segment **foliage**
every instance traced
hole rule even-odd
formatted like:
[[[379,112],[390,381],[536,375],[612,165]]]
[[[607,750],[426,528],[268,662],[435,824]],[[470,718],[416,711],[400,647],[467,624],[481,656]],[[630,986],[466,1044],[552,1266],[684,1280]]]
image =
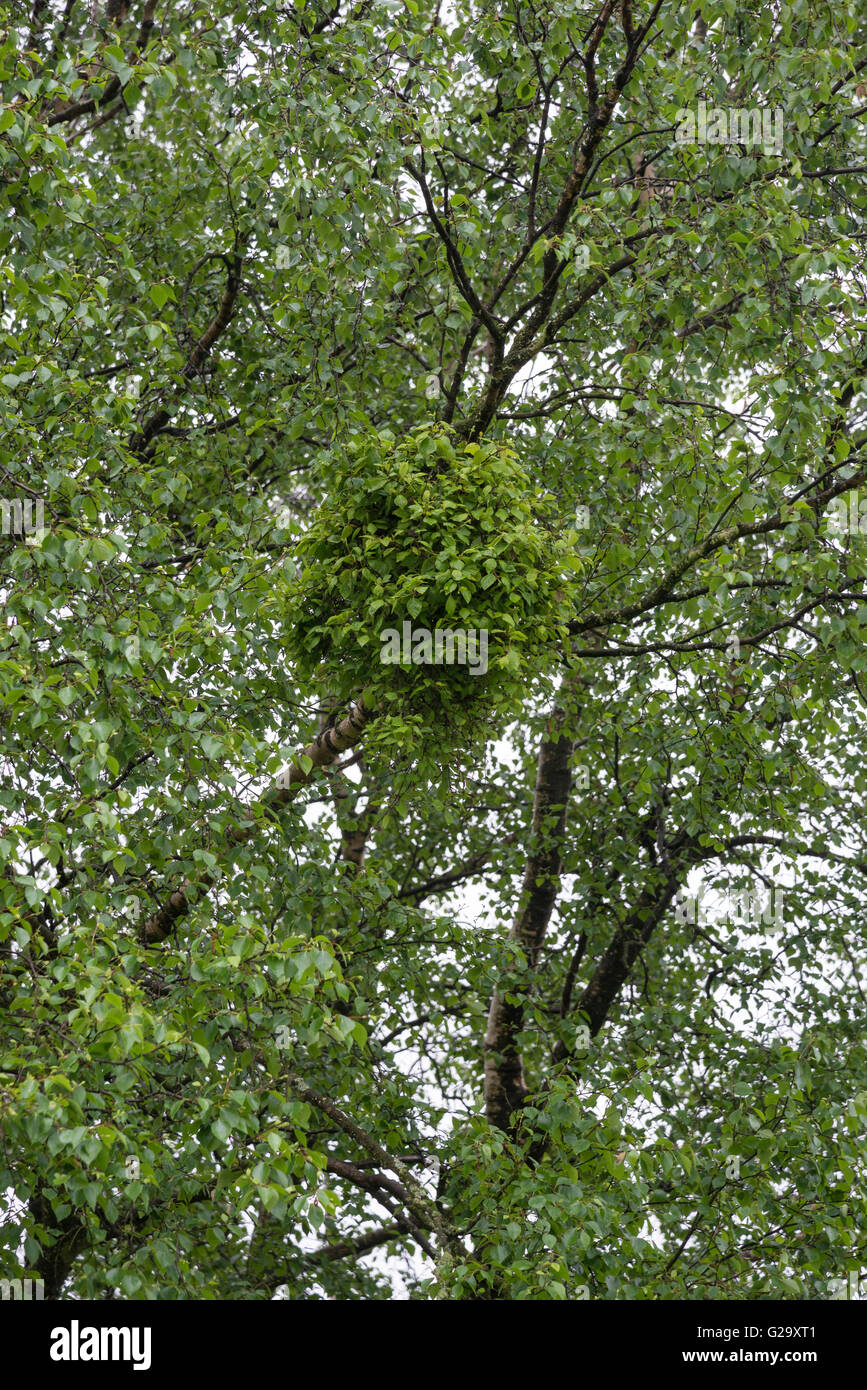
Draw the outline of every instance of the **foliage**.
[[[318,679],[340,700],[366,690],[370,700],[397,701],[404,712],[430,713],[440,737],[444,731],[435,718],[442,715],[455,732],[456,712],[481,699],[488,705],[518,708],[533,670],[532,660],[562,644],[568,607],[568,567],[577,568],[573,534],[540,524],[546,499],[528,494],[529,478],[516,463],[514,450],[488,441],[456,448],[444,426],[423,425],[396,444],[389,436],[355,442],[333,478],[331,491],[294,551],[302,570],[287,612],[287,649],[301,677]],[[464,665],[444,665],[434,681],[428,665],[406,663],[396,671],[383,664],[382,632],[400,632],[407,619],[429,629],[486,632],[486,660],[498,678],[494,693],[482,672],[473,673]]]
[[[700,5],[471,0],[454,11],[425,0],[337,3],[0,2],[0,1035],[0,1277],[42,1277],[49,1296],[131,1299],[338,1299],[822,1299],[865,1265],[867,775],[860,749],[867,684],[864,501],[866,490],[864,6],[719,0]],[[381,664],[379,636],[402,622],[489,630],[490,670]],[[783,145],[678,141],[679,111],[780,112]],[[779,906],[776,921],[734,910],[744,893]]]

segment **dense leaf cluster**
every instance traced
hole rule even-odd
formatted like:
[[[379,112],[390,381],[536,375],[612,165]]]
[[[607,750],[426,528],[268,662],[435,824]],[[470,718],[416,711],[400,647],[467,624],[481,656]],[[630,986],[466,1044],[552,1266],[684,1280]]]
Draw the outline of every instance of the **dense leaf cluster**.
[[[454,724],[458,712],[480,701],[488,711],[516,708],[541,657],[563,643],[570,591],[570,568],[579,568],[574,534],[556,524],[551,498],[533,490],[511,447],[493,442],[460,444],[446,427],[426,424],[397,441],[387,434],[351,443],[336,468],[329,493],[293,552],[302,569],[287,608],[287,647],[304,677],[318,676],[339,699],[366,690],[371,698]],[[486,632],[488,675],[465,664],[406,662],[397,668],[383,660],[385,631],[402,633],[407,620],[411,629]]]

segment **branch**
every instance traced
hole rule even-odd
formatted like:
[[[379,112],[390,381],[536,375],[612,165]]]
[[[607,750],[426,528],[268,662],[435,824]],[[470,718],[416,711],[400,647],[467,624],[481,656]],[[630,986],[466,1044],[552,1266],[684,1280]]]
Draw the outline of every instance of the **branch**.
[[[430,878],[413,887],[401,889],[396,895],[398,899],[410,898],[417,902],[432,893],[445,891],[477,873],[492,856],[496,847],[514,843],[517,837],[514,833],[502,838],[497,845],[491,844],[470,857],[461,864],[450,870]]]
[[[310,1087],[297,1075],[289,1073],[286,1078],[289,1085],[300,1097],[323,1112],[383,1166],[395,1173],[402,1184],[401,1199],[420,1223],[435,1232],[443,1248],[465,1259],[466,1253],[456,1234],[403,1161],[389,1153],[372,1136],[336,1105],[334,1101]],[[374,1178],[378,1185],[389,1186],[389,1180],[364,1173],[363,1180]],[[330,1160],[336,1164],[341,1160]]]
[[[81,115],[93,113],[99,106],[104,105],[121,94],[123,84],[119,77],[116,73],[109,81],[99,97],[76,102],[49,117],[46,123],[48,127],[73,120]],[[154,16],[158,0],[146,0],[140,30],[132,52],[129,57],[130,65],[134,66],[147,43],[154,26]]]
[[[172,400],[172,409],[160,408],[131,439],[129,447],[134,453],[141,453],[155,436],[159,434],[169,422],[174,408],[187,385],[198,373],[213,347],[232,319],[241,282],[242,257],[237,249],[231,258],[225,258],[227,267],[227,281],[217,313],[209,326],[193,346],[181,374],[181,382],[175,390]]]
[[[484,395],[458,432],[470,441],[482,436],[494,418],[499,404],[516,373],[538,349],[534,343],[539,330],[546,324],[556,297],[562,275],[569,261],[569,257],[558,257],[555,244],[564,231],[606,129],[637,62],[640,50],[662,4],[662,0],[656,0],[647,23],[636,33],[628,46],[626,55],[600,103],[595,82],[595,55],[613,9],[613,0],[606,1],[591,34],[584,58],[588,87],[588,129],[554,212],[540,232],[550,237],[550,246],[542,260],[543,282],[530,317],[502,362],[495,358]],[[525,257],[529,248],[524,244],[519,255]]]
[[[429,1257],[435,1261],[437,1255],[424,1233],[424,1229],[430,1229],[429,1225],[423,1222],[413,1214],[407,1203],[407,1194],[399,1184],[379,1173],[365,1172],[361,1166],[328,1156],[326,1160],[326,1170],[369,1193],[406,1231]],[[406,1210],[404,1215],[394,1208],[398,1200]]]
[[[570,634],[576,634],[588,629],[611,626],[628,621],[670,601],[675,593],[675,586],[682,576],[698,562],[722,547],[747,537],[763,535],[783,529],[791,523],[789,512],[792,502],[786,501],[779,510],[759,521],[738,523],[710,535],[700,542],[686,550],[680,560],[666,572],[656,586],[642,600],[616,608],[612,608],[583,619],[572,620],[568,625]],[[867,481],[867,465],[850,477],[817,493],[810,503],[818,514],[827,502]],[[814,484],[809,484],[796,495],[801,498]]]
[[[405,167],[418,184],[421,189],[428,215],[445,247],[447,259],[457,287],[474,314],[487,328],[496,344],[501,344],[503,336],[503,324],[488,309],[481,301],[470,281],[458,250],[447,229],[437,214],[428,185],[423,173],[416,168],[408,156],[404,161]]]
[[[247,807],[245,821],[227,835],[230,845],[240,844],[253,837],[258,823],[251,819],[253,810],[260,808],[279,810],[288,805],[302,787],[311,781],[317,771],[330,765],[341,753],[358,742],[373,714],[364,703],[362,697],[345,718],[334,727],[320,732],[302,754],[312,764],[307,772],[298,756],[284,777],[284,785],[273,789],[253,808]],[[140,939],[147,945],[158,944],[169,935],[178,920],[189,911],[193,890],[199,895],[210,890],[217,881],[218,873],[205,873],[194,883],[188,881],[171,895],[167,902],[143,924],[140,930]]]
[[[407,1231],[399,1225],[395,1225],[373,1229],[351,1240],[346,1240],[315,1250],[305,1257],[307,1262],[312,1263],[326,1262],[346,1258],[357,1258],[371,1250],[392,1240],[407,1235]]]
[[[571,785],[570,762],[574,741],[563,732],[567,712],[558,704],[554,709],[539,750],[532,820],[532,850],[526,862],[519,908],[508,939],[520,946],[530,970],[535,970],[558,890],[561,852]],[[516,1042],[523,1026],[524,1000],[510,1001],[495,988],[492,998],[484,1043],[485,1057],[485,1102],[488,1121],[507,1132],[514,1112],[524,1103],[528,1090]],[[567,689],[575,679],[570,677]]]

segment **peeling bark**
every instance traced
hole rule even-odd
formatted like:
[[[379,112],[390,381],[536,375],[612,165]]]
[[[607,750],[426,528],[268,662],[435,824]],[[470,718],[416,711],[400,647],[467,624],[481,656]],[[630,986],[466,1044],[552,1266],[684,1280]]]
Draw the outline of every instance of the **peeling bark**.
[[[363,818],[356,815],[356,810],[359,792],[338,769],[328,769],[332,787],[332,797],[341,835],[341,860],[346,864],[353,864],[357,870],[362,866],[371,827],[370,814],[365,814]],[[325,709],[320,726],[320,733],[331,727],[333,703],[330,699],[325,701]]]
[[[536,970],[542,944],[558,892],[562,844],[571,785],[570,761],[575,743],[562,731],[567,712],[558,704],[551,715],[547,733],[540,746],[533,809],[531,851],[526,863],[519,906],[508,939],[520,946],[530,970]],[[524,1009],[523,1001],[509,1002],[495,989],[491,1003],[485,1039],[485,1102],[488,1121],[506,1131],[514,1113],[523,1103],[528,1090],[516,1041],[523,1025]]]

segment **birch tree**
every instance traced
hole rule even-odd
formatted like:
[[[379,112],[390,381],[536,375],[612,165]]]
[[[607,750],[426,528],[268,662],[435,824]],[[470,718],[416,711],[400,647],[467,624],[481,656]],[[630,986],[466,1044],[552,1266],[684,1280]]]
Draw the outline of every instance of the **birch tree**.
[[[0,1270],[43,1282],[47,1298],[390,1300],[793,1299],[833,1297],[864,1264],[865,990],[865,629],[865,17],[860,4],[525,0],[331,2],[0,0],[0,556],[0,859]],[[442,632],[466,659],[434,659]],[[382,660],[387,629],[400,659]]]

